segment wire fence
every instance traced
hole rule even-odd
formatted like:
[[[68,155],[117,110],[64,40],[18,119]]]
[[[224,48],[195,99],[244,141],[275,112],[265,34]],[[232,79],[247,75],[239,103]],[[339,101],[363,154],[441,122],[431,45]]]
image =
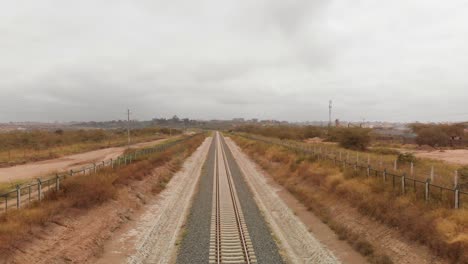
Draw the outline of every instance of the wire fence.
[[[41,201],[46,193],[53,190],[59,191],[61,182],[69,177],[80,175],[95,174],[105,168],[110,168],[115,169],[132,163],[138,158],[159,152],[162,152],[175,145],[186,141],[200,134],[195,134],[184,138],[157,145],[153,147],[138,149],[131,153],[121,155],[116,158],[88,165],[76,170],[71,170],[67,172],[58,173],[54,176],[43,179],[40,178],[33,182],[16,186],[16,189],[0,194],[0,214],[12,209],[18,209],[34,202]]]
[[[236,133],[236,135],[249,139],[285,147],[294,151],[315,156],[317,159],[330,161],[336,166],[342,166],[343,170],[351,169],[354,171],[353,175],[357,177],[362,176],[378,179],[386,188],[390,188],[395,193],[399,195],[412,195],[417,198],[422,199],[428,202],[436,203],[442,206],[456,209],[461,208],[468,208],[468,192],[462,191],[456,180],[453,188],[441,185],[437,185],[432,182],[433,172],[425,180],[421,180],[422,177],[408,176],[405,172],[399,173],[396,167],[388,169],[380,163],[376,166],[371,164],[369,160],[364,161],[358,157],[354,160],[340,152],[334,151],[322,151],[322,149],[313,148],[296,143],[257,136]]]

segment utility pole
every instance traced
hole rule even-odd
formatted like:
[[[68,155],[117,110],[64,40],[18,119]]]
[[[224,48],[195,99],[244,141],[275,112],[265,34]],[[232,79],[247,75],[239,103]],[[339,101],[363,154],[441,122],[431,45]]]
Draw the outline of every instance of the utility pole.
[[[127,135],[128,139],[127,144],[127,148],[130,148],[130,109],[127,109]]]
[[[332,125],[331,117],[332,115],[332,100],[329,100],[329,120],[328,127],[330,128]]]

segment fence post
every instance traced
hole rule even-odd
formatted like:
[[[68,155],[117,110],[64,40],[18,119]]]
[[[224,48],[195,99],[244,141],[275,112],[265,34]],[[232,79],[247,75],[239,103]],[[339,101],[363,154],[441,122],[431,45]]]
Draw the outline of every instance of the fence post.
[[[402,179],[401,185],[402,189],[402,193],[404,196],[405,192],[405,181],[406,175],[404,172],[401,179]]]
[[[367,170],[367,177],[370,177],[370,171],[371,167],[368,163]]]
[[[394,162],[394,169],[396,172],[398,167],[397,160],[397,159],[395,159]]]
[[[110,164],[112,169],[114,168],[114,163],[112,157],[110,160]]]
[[[56,174],[56,191],[59,191],[60,189],[60,179],[58,174]]]
[[[342,153],[340,149],[339,154],[339,158],[341,162],[342,160]]]
[[[454,188],[457,188],[458,186],[458,170],[455,170],[454,175]]]
[[[41,179],[37,179],[38,183],[38,200],[41,201],[42,199],[42,183]]]
[[[455,209],[459,209],[459,186],[457,185],[454,190],[454,196],[455,194],[454,201],[454,207]]]
[[[94,173],[98,172],[97,171],[96,163],[93,163],[94,169]]]
[[[426,179],[425,186],[425,200],[428,201],[429,201],[429,185],[431,180],[430,179]]]
[[[410,173],[412,177],[414,173],[414,165],[413,160],[410,165]]]
[[[385,183],[386,181],[386,176],[387,172],[386,169],[384,169],[383,174],[383,179]]]
[[[105,166],[105,161],[102,161],[102,168],[106,167]]]
[[[21,190],[19,185],[16,185],[17,199],[17,207],[19,210],[21,203]]]

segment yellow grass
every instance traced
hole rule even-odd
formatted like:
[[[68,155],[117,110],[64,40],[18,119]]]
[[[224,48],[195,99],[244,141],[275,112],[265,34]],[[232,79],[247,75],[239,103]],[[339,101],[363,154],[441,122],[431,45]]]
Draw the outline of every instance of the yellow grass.
[[[426,203],[413,195],[400,196],[388,189],[383,187],[382,183],[375,178],[357,177],[352,169],[344,171],[330,162],[316,160],[311,157],[304,157],[288,149],[246,139],[242,137],[232,136],[239,146],[246,152],[279,183],[283,185],[309,208],[314,208],[317,213],[325,216],[325,222],[333,225],[333,219],[326,219],[327,208],[321,208],[319,203],[325,199],[342,199],[357,207],[361,213],[372,217],[392,227],[398,228],[404,236],[427,245],[437,254],[457,263],[463,263],[468,262],[468,210],[463,209],[459,210],[444,208],[438,204]],[[336,230],[340,230],[344,237],[354,239],[352,235],[346,234],[346,228],[334,226]],[[389,160],[393,157],[384,157]]]
[[[90,131],[78,130],[76,131],[65,131],[60,133],[43,131],[23,132],[13,132],[0,134],[0,167],[10,166],[33,161],[45,160],[78,153],[109,147],[124,146],[127,142],[127,134],[120,130],[94,130]],[[168,135],[157,131],[167,132],[166,130],[157,128],[146,128],[144,129],[136,129],[132,131],[132,143],[136,143],[163,138]],[[174,133],[181,133],[177,129]]]

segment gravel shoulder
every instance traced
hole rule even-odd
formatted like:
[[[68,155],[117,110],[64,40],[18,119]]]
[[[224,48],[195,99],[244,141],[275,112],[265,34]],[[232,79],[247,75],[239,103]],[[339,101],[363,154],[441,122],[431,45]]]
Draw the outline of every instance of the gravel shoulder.
[[[341,263],[338,259],[329,249],[310,233],[308,229],[281,198],[277,193],[278,190],[273,188],[267,181],[267,180],[256,168],[254,163],[237,147],[233,141],[228,138],[226,142],[234,157],[238,164],[240,169],[244,176],[248,185],[252,191],[255,200],[262,212],[266,220],[271,227],[283,253],[288,263]]]

